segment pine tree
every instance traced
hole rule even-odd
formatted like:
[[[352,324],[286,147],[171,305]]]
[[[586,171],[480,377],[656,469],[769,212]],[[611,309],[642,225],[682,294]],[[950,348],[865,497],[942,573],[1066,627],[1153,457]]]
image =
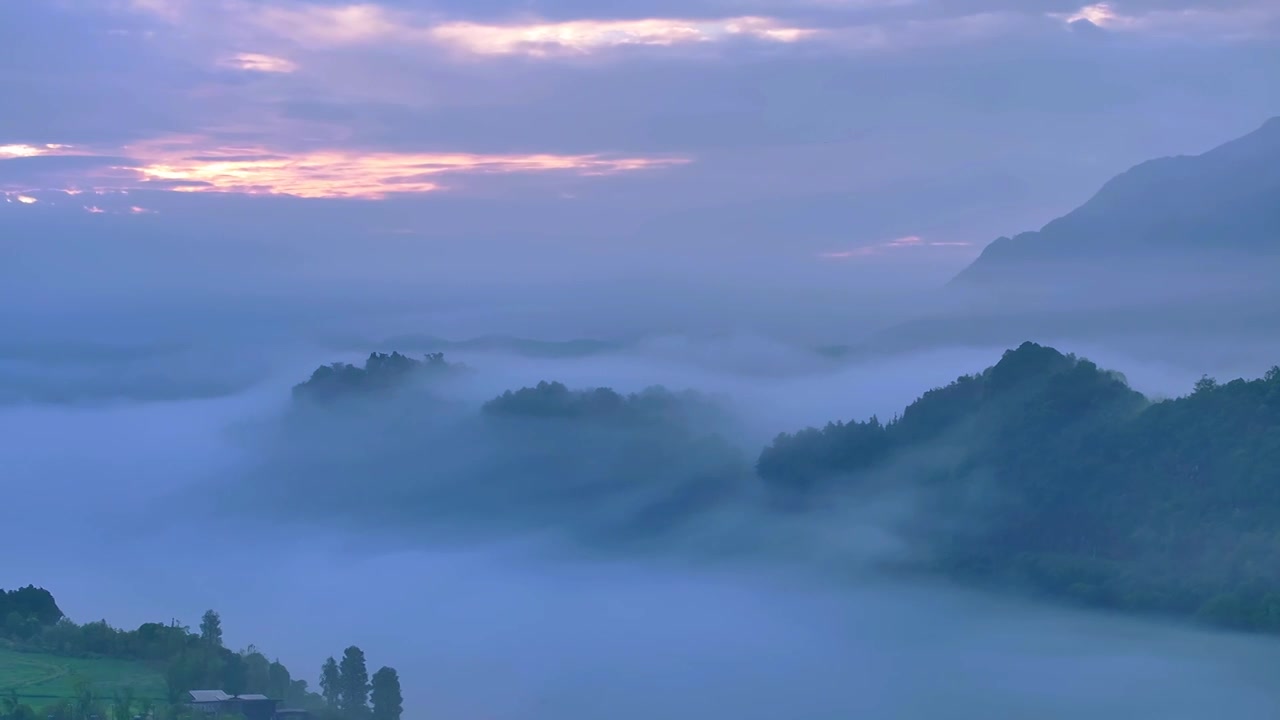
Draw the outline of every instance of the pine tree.
[[[344,716],[350,720],[361,720],[368,715],[369,678],[364,653],[359,647],[351,646],[345,650],[340,664],[339,699],[339,708]]]
[[[223,642],[220,615],[211,609],[203,614],[200,626],[200,634],[203,641],[210,646],[215,647],[221,647]]]
[[[403,700],[397,671],[389,667],[383,667],[373,674],[371,685],[372,720],[400,720],[403,709]]]
[[[329,709],[334,710],[338,709],[341,690],[341,682],[340,671],[337,663],[333,657],[329,657],[323,664],[320,680],[320,685],[325,703]]]

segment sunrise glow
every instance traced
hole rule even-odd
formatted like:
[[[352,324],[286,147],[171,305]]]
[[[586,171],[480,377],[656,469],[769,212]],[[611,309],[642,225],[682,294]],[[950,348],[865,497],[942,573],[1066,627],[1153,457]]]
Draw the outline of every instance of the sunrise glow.
[[[332,149],[298,153],[280,153],[261,148],[225,148],[213,151],[196,151],[184,145],[168,146],[154,144],[137,148],[140,163],[127,169],[135,171],[144,183],[163,183],[180,192],[210,191],[289,195],[312,198],[380,198],[399,193],[426,193],[443,189],[443,177],[452,174],[498,174],[564,172],[596,176],[672,166],[690,162],[687,158],[612,157],[597,155],[558,155],[554,154],[492,155],[461,153],[427,153],[357,152]]]
[[[60,144],[50,143],[41,145],[19,144],[12,144],[0,145],[0,159],[10,159],[41,156],[45,155],[58,154],[62,151],[67,149],[71,146]]]

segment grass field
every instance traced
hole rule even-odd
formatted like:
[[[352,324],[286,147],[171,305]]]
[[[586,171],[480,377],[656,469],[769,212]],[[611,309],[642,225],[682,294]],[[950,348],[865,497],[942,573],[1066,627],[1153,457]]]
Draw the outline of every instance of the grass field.
[[[138,698],[163,699],[166,694],[164,679],[159,673],[139,663],[121,660],[63,657],[51,655],[26,653],[0,648],[0,698],[9,697],[15,691],[22,702],[35,706],[74,696],[77,678],[84,678],[99,698],[110,699],[118,690],[131,687]]]

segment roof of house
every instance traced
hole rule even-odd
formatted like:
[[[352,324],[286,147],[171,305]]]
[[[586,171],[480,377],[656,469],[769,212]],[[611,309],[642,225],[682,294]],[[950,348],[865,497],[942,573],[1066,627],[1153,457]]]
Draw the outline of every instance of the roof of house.
[[[269,700],[268,696],[261,694],[243,694],[236,696],[236,699],[254,701],[264,701]]]
[[[224,702],[233,698],[222,690],[191,690],[189,693],[192,702],[198,703],[209,702]]]

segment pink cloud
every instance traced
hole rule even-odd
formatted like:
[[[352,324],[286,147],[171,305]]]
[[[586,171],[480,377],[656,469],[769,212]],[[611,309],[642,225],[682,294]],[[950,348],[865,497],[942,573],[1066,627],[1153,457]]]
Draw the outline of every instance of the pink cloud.
[[[836,251],[820,253],[819,258],[829,260],[843,260],[880,255],[905,248],[948,247],[966,247],[972,244],[964,241],[927,241],[919,235],[907,235],[876,244],[843,251]]]
[[[331,148],[304,150],[283,150],[262,145],[228,146],[202,135],[163,137],[120,148],[77,149],[76,154],[86,156],[127,157],[127,162],[65,178],[61,187],[48,188],[74,194],[87,186],[96,194],[143,188],[185,192],[228,192],[252,194],[279,194],[313,198],[349,198],[380,199],[395,194],[436,192],[445,189],[444,179],[452,175],[478,175],[571,173],[582,176],[604,176],[672,167],[693,162],[689,157],[597,154],[425,152],[366,151]],[[0,145],[1,159],[60,153],[66,146]]]
[[[911,235],[909,236],[900,237],[885,243],[889,247],[904,247],[917,246],[923,243],[923,240],[919,236]]]
[[[219,64],[224,67],[249,72],[286,74],[295,72],[298,68],[297,64],[290,60],[275,56],[258,53],[239,53],[220,60]]]

